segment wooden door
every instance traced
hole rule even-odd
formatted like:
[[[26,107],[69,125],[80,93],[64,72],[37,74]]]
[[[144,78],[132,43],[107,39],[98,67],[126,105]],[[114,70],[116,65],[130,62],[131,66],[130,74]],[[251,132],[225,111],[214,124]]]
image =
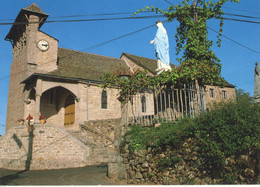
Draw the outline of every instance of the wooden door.
[[[74,97],[71,95],[69,95],[66,100],[65,105],[65,110],[64,125],[73,125],[75,121],[75,104]]]

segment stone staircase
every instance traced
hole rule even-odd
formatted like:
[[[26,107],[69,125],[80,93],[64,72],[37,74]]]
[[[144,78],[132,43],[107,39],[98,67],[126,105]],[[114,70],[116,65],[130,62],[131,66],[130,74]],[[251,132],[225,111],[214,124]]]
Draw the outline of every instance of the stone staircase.
[[[91,148],[90,155],[93,165],[104,164],[112,162],[115,162],[117,158],[117,151],[112,147],[113,142],[111,142],[111,146],[105,146],[101,144],[95,142],[89,139],[88,138],[84,133],[83,131],[85,130],[81,130],[79,131],[68,131],[68,133],[69,133],[87,146]],[[96,137],[97,136],[102,136],[102,135],[98,133],[94,133]]]

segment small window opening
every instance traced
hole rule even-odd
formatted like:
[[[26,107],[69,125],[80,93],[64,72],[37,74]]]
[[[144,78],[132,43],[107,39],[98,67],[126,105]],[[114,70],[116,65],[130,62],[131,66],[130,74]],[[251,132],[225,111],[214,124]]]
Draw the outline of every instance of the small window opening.
[[[146,98],[147,97],[143,96],[142,95],[141,100],[142,112],[145,113],[146,111]]]
[[[212,88],[211,87],[209,91],[211,91],[209,93],[211,98],[214,98],[214,89]]]
[[[101,108],[103,109],[107,109],[107,92],[103,90],[102,92],[101,99]]]
[[[222,97],[223,99],[227,99],[227,94],[226,90],[222,90]]]

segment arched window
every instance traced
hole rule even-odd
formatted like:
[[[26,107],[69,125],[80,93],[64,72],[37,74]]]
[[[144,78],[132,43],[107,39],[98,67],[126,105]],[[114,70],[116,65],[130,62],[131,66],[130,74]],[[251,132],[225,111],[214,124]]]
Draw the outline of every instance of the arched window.
[[[104,89],[102,92],[101,99],[101,108],[103,109],[107,109],[107,93]]]
[[[143,96],[142,95],[141,100],[142,112],[145,113],[146,111],[146,98],[147,97]]]

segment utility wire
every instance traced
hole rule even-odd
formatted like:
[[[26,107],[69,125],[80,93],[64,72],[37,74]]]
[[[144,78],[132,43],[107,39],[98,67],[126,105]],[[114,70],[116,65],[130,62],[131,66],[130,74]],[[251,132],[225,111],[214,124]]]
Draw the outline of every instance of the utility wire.
[[[95,14],[91,14],[79,15],[75,15],[59,16],[52,16],[48,17],[49,19],[58,18],[69,18],[82,17],[97,16],[106,16],[121,15],[131,14],[131,15],[135,12],[119,12],[117,13],[111,13]],[[15,19],[0,19],[0,21],[15,21]],[[151,12],[138,12],[141,13],[153,13]]]
[[[228,15],[233,16],[241,17],[255,19],[260,19],[260,17],[249,16],[245,15],[237,14],[228,13],[224,13],[224,15]]]
[[[227,39],[237,44],[238,45],[243,47],[258,54],[260,54],[260,52],[250,48],[232,39],[222,34],[220,35]],[[220,33],[219,32],[213,29],[208,26],[206,27],[216,33]]]
[[[239,19],[229,18],[224,17],[223,19],[226,20],[234,21],[241,22],[251,23],[256,24],[260,24],[260,22],[255,21],[243,20]]]
[[[80,22],[97,21],[101,21],[114,20],[118,20],[135,19],[145,19],[164,17],[163,15],[156,15],[154,16],[146,16],[132,17],[128,17],[112,18],[104,18],[88,19],[72,20],[57,20],[49,21],[45,21],[45,23],[49,23],[64,22]],[[0,25],[25,25],[29,23],[25,22],[16,22],[12,23],[8,22],[10,23],[0,23]],[[34,24],[39,23],[41,22],[31,22],[28,24]]]
[[[239,9],[227,7],[223,6],[222,8],[232,10],[234,11],[235,9],[235,11],[246,12],[257,14],[260,14],[260,12],[255,12],[247,10]]]

